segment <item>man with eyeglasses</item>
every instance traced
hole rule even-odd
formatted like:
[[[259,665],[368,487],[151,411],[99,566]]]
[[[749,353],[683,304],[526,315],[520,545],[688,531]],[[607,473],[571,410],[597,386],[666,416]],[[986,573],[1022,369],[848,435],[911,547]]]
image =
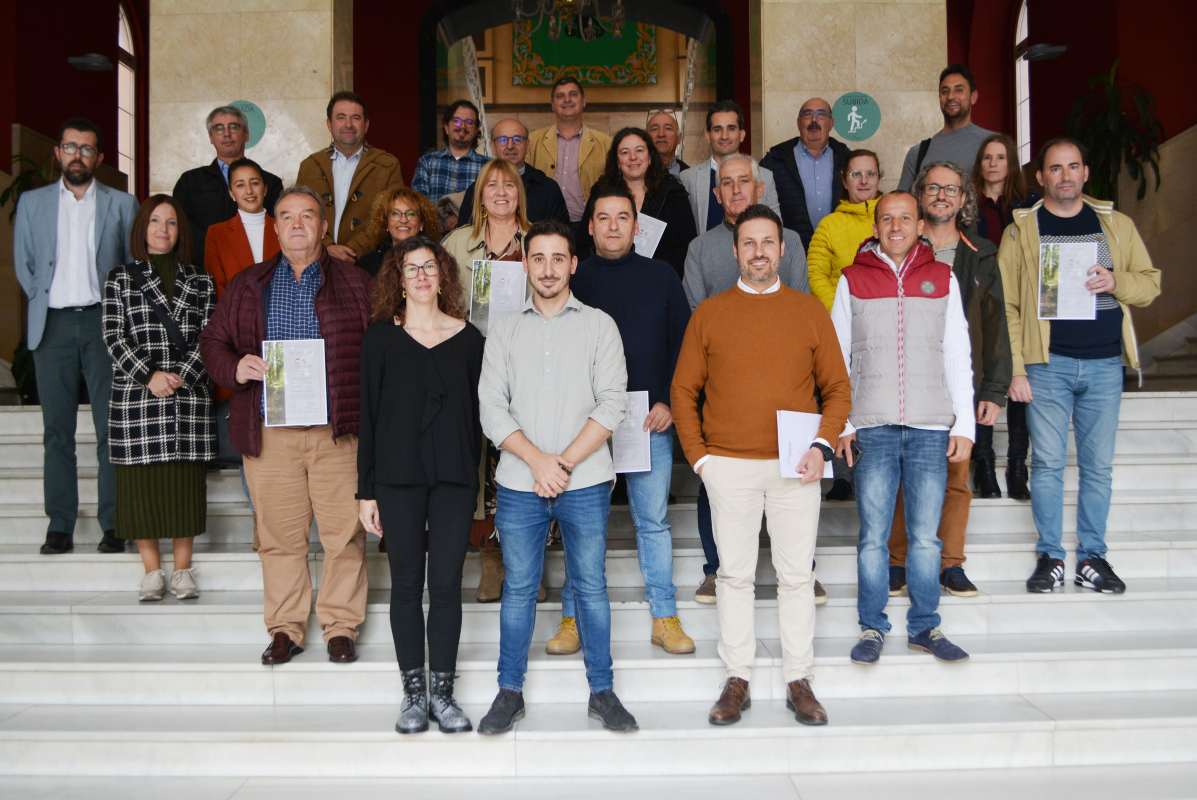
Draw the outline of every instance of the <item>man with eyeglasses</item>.
[[[924,218],[924,237],[930,242],[935,260],[952,267],[959,289],[970,339],[976,424],[993,426],[1005,402],[1012,368],[1001,278],[996,259],[997,248],[972,228],[978,216],[975,189],[960,167],[947,161],[924,165],[913,185]],[[937,534],[942,545],[939,579],[942,588],[955,597],[973,597],[979,593],[964,571],[966,531],[973,494],[969,485],[969,460],[948,462],[946,492]],[[899,493],[890,540],[890,596],[905,591],[907,540],[902,497]],[[978,473],[985,467],[977,460]]]
[[[527,128],[519,121],[513,118],[506,118],[497,123],[491,130],[493,151],[498,157],[512,164],[520,175],[525,189],[527,213],[530,222],[554,219],[568,223],[569,217],[561,189],[557,182],[525,161],[529,140]],[[469,186],[462,198],[458,228],[472,223],[473,198],[476,187],[476,181]]]
[[[400,162],[394,155],[368,144],[365,139],[369,126],[368,109],[363,98],[350,91],[339,91],[331,97],[326,107],[326,124],[333,141],[330,146],[309,156],[300,164],[296,184],[309,187],[324,201],[324,217],[329,221],[323,240],[324,248],[336,259],[352,262],[372,251],[379,244],[371,233],[370,212],[377,194],[404,186]]]
[[[564,195],[571,222],[581,221],[592,185],[602,176],[611,140],[607,134],[585,126],[583,116],[586,104],[584,90],[576,77],[566,75],[558,79],[550,90],[550,101],[555,120],[554,124],[534,131],[530,134],[528,162],[557,181]]]
[[[78,499],[75,434],[81,381],[86,384],[97,439],[98,481],[98,519],[103,535],[97,550],[103,553],[124,553],[124,543],[115,538],[115,475],[108,458],[108,408],[113,366],[101,334],[101,292],[109,270],[130,261],[130,231],[139,206],[132,195],[100,184],[93,175],[103,159],[98,129],[89,119],[72,118],[62,125],[54,154],[63,177],[47,186],[23,192],[17,205],[13,231],[15,275],[28,300],[26,344],[33,357],[43,421],[44,468],[43,477],[44,508],[49,521],[42,555],[70,553],[78,514]]]
[[[963,64],[951,64],[939,74],[939,102],[944,121],[943,128],[931,137],[910,148],[905,158],[899,183],[900,190],[909,191],[924,163],[948,162],[961,166],[967,178],[983,141],[994,133],[972,123],[971,112],[979,97],[971,71]]]
[[[212,225],[229,219],[238,211],[229,191],[229,167],[234,161],[244,158],[249,134],[248,120],[243,112],[235,106],[221,106],[212,110],[205,119],[209,140],[215,152],[215,158],[210,164],[185,171],[176,182],[172,194],[176,201],[180,203],[191,225],[193,260],[198,267],[204,265],[204,248],[207,230]],[[262,177],[265,188],[265,211],[273,216],[275,203],[284,188],[279,177],[263,170]]]
[[[678,123],[673,111],[668,109],[650,111],[647,120],[646,130],[652,141],[653,146],[661,157],[662,164],[669,173],[677,177],[690,166],[680,158],[678,153],[679,137]]]
[[[418,160],[412,182],[412,188],[423,194],[435,203],[447,195],[463,191],[473,184],[481,168],[490,159],[475,150],[481,134],[480,117],[477,107],[469,100],[458,99],[447,107],[442,117],[442,127],[445,143],[444,148],[426,153]]]

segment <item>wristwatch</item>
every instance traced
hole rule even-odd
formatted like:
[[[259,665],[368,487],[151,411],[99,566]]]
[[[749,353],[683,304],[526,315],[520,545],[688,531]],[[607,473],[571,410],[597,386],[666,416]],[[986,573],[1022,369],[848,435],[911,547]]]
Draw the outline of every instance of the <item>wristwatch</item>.
[[[811,447],[820,451],[823,456],[824,462],[828,462],[832,460],[834,455],[834,452],[831,447],[820,442],[812,442]]]

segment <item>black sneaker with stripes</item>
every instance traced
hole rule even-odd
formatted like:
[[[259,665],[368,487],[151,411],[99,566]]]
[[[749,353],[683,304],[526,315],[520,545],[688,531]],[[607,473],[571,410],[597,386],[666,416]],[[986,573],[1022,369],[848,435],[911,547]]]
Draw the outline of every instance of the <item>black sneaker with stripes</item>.
[[[1101,593],[1111,593],[1120,594],[1125,592],[1126,588],[1125,583],[1119,578],[1105,559],[1099,558],[1091,558],[1078,563],[1074,581],[1075,585]]]
[[[1065,565],[1063,560],[1052,558],[1045,554],[1040,554],[1035,570],[1026,583],[1027,591],[1033,593],[1049,593],[1058,588],[1062,588],[1064,583]]]

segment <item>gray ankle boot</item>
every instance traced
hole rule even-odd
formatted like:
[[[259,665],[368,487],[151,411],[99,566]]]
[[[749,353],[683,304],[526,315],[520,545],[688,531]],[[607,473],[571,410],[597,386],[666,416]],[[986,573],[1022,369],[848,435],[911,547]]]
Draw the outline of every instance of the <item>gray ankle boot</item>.
[[[441,732],[446,733],[466,732],[472,730],[471,722],[453,697],[453,692],[455,675],[451,672],[435,672],[431,672],[430,702],[429,716],[438,723]]]
[[[417,733],[429,730],[429,703],[427,691],[425,672],[423,668],[401,671],[404,694],[399,717],[395,727],[396,731],[401,734]]]

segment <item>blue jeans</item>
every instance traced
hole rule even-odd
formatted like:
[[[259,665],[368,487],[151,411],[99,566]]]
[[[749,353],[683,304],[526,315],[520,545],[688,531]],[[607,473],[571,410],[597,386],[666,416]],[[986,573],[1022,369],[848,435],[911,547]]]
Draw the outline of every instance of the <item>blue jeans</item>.
[[[611,614],[605,575],[607,528],[610,505],[611,483],[605,482],[547,499],[530,492],[517,491],[498,485],[495,524],[500,536],[505,574],[500,612],[500,651],[498,667],[498,686],[522,692],[536,615],[536,601],[544,562],[545,532],[551,520],[559,521],[568,572],[572,575],[572,591],[578,604],[578,625],[588,682],[593,693],[613,688],[612,658],[610,652]]]
[[[889,542],[898,488],[902,486],[908,542],[906,566],[908,591],[911,603],[907,616],[907,634],[912,637],[939,625],[941,543],[937,535],[946,488],[948,432],[923,430],[904,426],[888,425],[857,430],[860,455],[854,469],[858,510],[861,526],[858,545],[858,610],[860,627],[887,634],[891,627],[884,610],[888,601]]]
[[[1067,461],[1067,441],[1070,419],[1074,428],[1079,472],[1079,489],[1077,519],[1078,544],[1077,559],[1104,558],[1107,551],[1105,539],[1112,484],[1112,466],[1123,382],[1121,357],[1097,359],[1077,359],[1052,354],[1049,363],[1027,365],[1027,375],[1032,391],[1032,401],[1026,408],[1032,446],[1031,494],[1033,515],[1038,534],[1037,552],[1062,560],[1065,555],[1062,543],[1064,472]]]
[[[664,433],[653,432],[650,436],[651,458],[652,469],[647,472],[625,474],[630,510],[636,533],[639,562],[652,617],[656,618],[676,616],[676,588],[673,581],[671,526],[668,520],[668,500],[673,465],[672,456],[672,431]],[[577,607],[568,565],[562,589],[562,617],[575,617]]]

